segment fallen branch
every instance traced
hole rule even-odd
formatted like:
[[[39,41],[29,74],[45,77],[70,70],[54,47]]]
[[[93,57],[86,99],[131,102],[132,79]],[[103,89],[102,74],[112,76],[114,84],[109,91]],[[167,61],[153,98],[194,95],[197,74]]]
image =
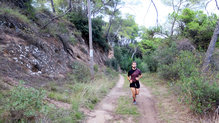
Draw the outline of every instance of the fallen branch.
[[[40,28],[43,29],[47,26],[53,21],[56,19],[60,18],[67,14],[72,8],[69,8],[68,10],[61,15],[59,16],[57,16],[53,18],[45,24],[45,25]]]

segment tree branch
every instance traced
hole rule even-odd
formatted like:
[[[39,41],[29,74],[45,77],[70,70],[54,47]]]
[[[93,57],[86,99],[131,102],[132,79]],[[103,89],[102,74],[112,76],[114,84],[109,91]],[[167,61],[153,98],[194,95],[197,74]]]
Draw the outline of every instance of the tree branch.
[[[152,3],[156,11],[157,15],[156,24],[157,22],[157,28],[158,26],[158,11],[156,6],[153,0],[151,0]]]
[[[67,14],[72,8],[69,8],[68,10],[61,15],[59,16],[57,16],[53,18],[45,24],[45,25],[40,28],[43,29],[47,26],[53,21],[56,19],[60,18]]]
[[[215,0],[217,9],[219,10],[219,6],[217,2],[217,0]]]
[[[172,6],[175,13],[175,7],[174,0],[172,0],[172,5],[174,6]]]
[[[210,14],[208,12],[207,9],[208,4],[213,0],[210,0],[206,3],[205,8],[205,9],[208,15]]]

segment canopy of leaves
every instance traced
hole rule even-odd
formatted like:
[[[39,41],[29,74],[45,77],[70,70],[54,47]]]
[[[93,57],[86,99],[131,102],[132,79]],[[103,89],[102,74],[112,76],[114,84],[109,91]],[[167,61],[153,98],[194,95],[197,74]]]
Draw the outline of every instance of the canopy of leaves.
[[[194,44],[199,48],[203,49],[207,49],[209,43],[213,34],[216,25],[217,19],[218,17],[214,14],[208,16],[201,11],[194,11],[190,9],[187,8],[182,11],[182,13],[178,16],[178,20],[180,24],[181,34],[186,37],[192,39]]]

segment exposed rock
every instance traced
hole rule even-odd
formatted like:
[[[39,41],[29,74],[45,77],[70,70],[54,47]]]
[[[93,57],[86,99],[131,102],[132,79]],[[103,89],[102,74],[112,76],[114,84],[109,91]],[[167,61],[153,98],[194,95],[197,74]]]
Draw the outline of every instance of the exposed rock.
[[[44,24],[42,23],[48,22],[53,16],[50,14],[40,13],[36,13],[37,22],[32,22],[28,25],[15,17],[12,17],[8,15],[0,15],[0,76],[6,76],[20,80],[31,82],[31,86],[42,85],[48,81],[56,79],[64,78],[67,73],[71,70],[71,63],[76,60],[89,64],[89,57],[88,46],[85,42],[81,36],[76,33],[77,31],[72,24],[63,20],[56,20],[52,23],[48,29],[53,29],[53,35],[49,32],[44,32],[38,28]],[[107,54],[101,48],[95,47],[94,50],[94,59],[95,63],[100,65],[104,65],[104,62],[107,58]],[[63,33],[59,26],[60,23],[64,24],[64,31]],[[71,42],[73,39],[76,43]]]
[[[183,39],[179,41],[177,41],[177,49],[179,50],[181,50],[186,51],[184,50],[190,51],[194,51],[196,49],[195,46],[191,43],[192,42],[188,40],[190,39]]]

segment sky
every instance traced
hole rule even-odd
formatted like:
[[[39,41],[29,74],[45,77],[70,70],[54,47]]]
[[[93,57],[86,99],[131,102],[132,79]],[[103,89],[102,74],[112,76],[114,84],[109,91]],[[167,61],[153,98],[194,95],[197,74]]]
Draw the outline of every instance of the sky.
[[[125,16],[125,14],[130,14],[135,16],[135,19],[136,23],[140,25],[140,26],[144,26],[148,28],[151,27],[156,26],[156,20],[157,16],[156,15],[156,11],[152,3],[151,4],[151,0],[122,0],[124,3],[124,7],[123,7],[120,9],[123,15]],[[165,5],[160,1],[162,0],[154,0],[155,5],[156,4],[158,11],[158,16],[159,14],[158,20],[159,18],[159,24],[162,25],[167,21],[167,18],[169,13],[173,12],[173,8],[166,5]],[[213,1],[209,3],[207,9],[209,13],[216,13],[218,16],[219,14],[219,10],[217,10],[214,0],[211,0]],[[219,0],[218,0],[218,4],[219,2]]]

